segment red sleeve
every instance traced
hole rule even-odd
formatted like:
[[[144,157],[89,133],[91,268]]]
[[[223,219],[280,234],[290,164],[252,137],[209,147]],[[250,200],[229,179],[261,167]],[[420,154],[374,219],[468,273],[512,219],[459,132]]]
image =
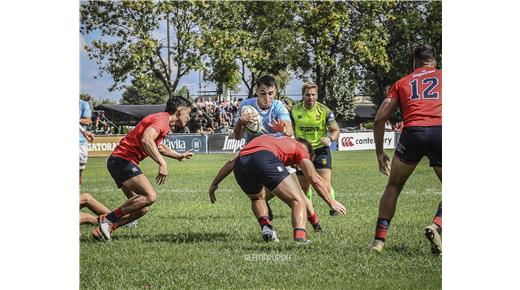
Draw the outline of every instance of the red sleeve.
[[[399,93],[398,88],[399,86],[397,81],[390,89],[387,95],[388,98],[396,99],[399,100]]]
[[[161,134],[160,126],[159,126],[156,124],[150,124],[148,127],[155,129],[160,136]]]
[[[150,124],[149,122],[148,127],[154,128],[158,133],[160,138],[161,137],[167,134],[169,130],[167,131],[165,133],[164,127],[165,129],[164,122],[162,119],[155,116],[156,117],[150,118]],[[167,124],[168,128],[169,129],[169,124]]]

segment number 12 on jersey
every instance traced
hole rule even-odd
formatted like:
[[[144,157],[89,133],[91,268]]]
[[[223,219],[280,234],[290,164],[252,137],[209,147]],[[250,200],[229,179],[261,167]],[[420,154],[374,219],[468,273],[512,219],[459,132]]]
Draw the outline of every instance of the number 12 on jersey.
[[[422,93],[419,93],[419,89],[418,82],[420,82],[416,79],[413,79],[410,83],[412,96],[411,94],[410,98],[411,100],[423,98],[424,99],[438,99],[439,97],[439,93],[435,91],[434,91],[437,87],[438,83],[438,79],[436,77],[432,77],[430,78],[426,78],[422,80],[422,84],[427,85],[427,86],[423,91]]]

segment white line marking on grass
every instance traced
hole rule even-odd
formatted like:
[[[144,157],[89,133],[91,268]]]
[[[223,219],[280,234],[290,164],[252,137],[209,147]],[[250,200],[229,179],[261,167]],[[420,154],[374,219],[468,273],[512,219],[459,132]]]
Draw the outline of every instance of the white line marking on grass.
[[[439,196],[441,195],[441,191],[436,189],[428,189],[425,191],[418,192],[415,190],[403,191],[402,190],[401,195],[414,195],[421,196],[434,195]],[[383,191],[379,192],[336,192],[336,195],[341,197],[342,196],[366,196],[375,195],[379,196],[381,195]]]

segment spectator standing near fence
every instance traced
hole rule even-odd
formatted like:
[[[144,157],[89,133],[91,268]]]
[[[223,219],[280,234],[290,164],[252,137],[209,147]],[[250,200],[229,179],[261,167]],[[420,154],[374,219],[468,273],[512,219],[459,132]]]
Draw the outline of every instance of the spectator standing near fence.
[[[414,49],[413,56],[415,70],[398,81],[391,88],[387,97],[382,103],[377,113],[374,124],[374,136],[378,163],[380,172],[389,176],[385,190],[380,200],[378,217],[376,225],[375,236],[371,246],[371,251],[378,252],[382,251],[390,223],[395,213],[398,197],[406,182],[423,156],[427,156],[438,178],[442,181],[442,71],[436,68],[436,62],[434,48],[428,45],[423,45]],[[383,150],[384,124],[393,114],[398,106],[403,110],[404,128],[392,160],[390,173],[388,165],[389,158]],[[440,202],[432,224],[425,228],[425,234],[431,245],[432,253],[441,255],[442,249],[441,241],[442,225],[442,202]]]
[[[85,135],[86,127],[92,124],[91,115],[92,117],[92,111],[89,104],[87,102],[80,99],[79,102],[80,117],[79,120],[80,129],[79,140],[79,171],[80,185],[82,182],[82,173],[86,166],[88,159],[88,145],[89,139],[88,141]],[[93,134],[91,141],[93,140]]]

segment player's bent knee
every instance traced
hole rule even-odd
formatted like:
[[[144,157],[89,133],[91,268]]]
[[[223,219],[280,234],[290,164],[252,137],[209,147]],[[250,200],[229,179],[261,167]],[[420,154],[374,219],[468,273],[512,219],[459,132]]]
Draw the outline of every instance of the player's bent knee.
[[[150,205],[156,202],[157,198],[157,194],[155,192],[152,194],[147,195],[147,199],[149,204],[147,205]]]
[[[306,207],[306,204],[303,199],[301,195],[295,195],[294,197],[293,195],[289,201],[290,206],[293,207],[297,207],[301,206]]]
[[[80,204],[83,205],[87,204],[91,202],[92,202],[93,197],[88,193],[82,193],[80,196]]]

